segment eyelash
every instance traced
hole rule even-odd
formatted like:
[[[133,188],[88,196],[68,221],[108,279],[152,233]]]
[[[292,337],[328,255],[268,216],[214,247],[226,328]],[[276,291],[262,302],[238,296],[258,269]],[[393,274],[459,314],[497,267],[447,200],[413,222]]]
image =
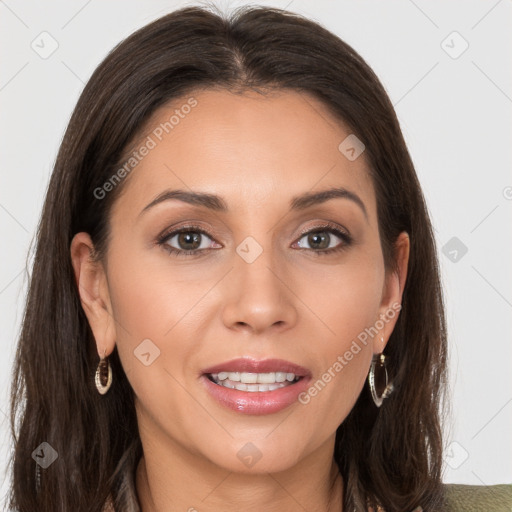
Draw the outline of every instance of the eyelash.
[[[180,257],[185,257],[191,255],[197,255],[203,252],[216,249],[201,249],[189,250],[177,249],[168,245],[168,240],[179,234],[192,232],[204,235],[213,240],[213,238],[207,231],[196,225],[187,225],[175,230],[160,235],[157,240],[157,244],[165,249],[171,256]],[[311,252],[317,256],[324,256],[344,250],[353,243],[352,237],[347,233],[341,230],[331,223],[324,224],[301,232],[299,240],[309,234],[316,233],[329,232],[334,234],[344,242],[337,246],[327,249],[316,250],[314,249],[303,249]]]

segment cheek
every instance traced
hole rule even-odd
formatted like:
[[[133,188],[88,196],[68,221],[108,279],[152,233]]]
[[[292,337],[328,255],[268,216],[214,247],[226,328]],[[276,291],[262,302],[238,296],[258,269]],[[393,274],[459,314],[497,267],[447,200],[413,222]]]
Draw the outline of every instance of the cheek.
[[[109,284],[111,299],[116,326],[116,344],[124,370],[136,394],[140,397],[144,396],[143,402],[157,402],[161,399],[154,396],[158,389],[180,391],[176,381],[182,382],[188,362],[193,355],[195,348],[192,343],[183,343],[183,330],[187,331],[197,319],[190,313],[205,291],[204,283],[189,283],[188,287],[182,282],[170,263],[162,256],[161,261],[165,266],[153,264],[148,257],[147,253],[123,251],[121,258],[120,243],[116,249],[113,243],[109,261]],[[165,399],[172,402],[173,393]]]
[[[192,342],[186,343],[187,335],[197,329],[197,319],[194,315],[194,306],[205,292],[204,286],[198,284],[190,286],[178,282],[179,278],[169,265],[166,272],[161,268],[144,264],[144,255],[123,258],[113,269],[110,281],[117,336],[116,344],[122,366],[136,397],[139,424],[148,430],[159,426],[174,438],[194,449],[194,443],[190,443],[188,432],[194,432],[198,421],[205,423],[211,420],[199,403],[195,394],[187,389],[191,379],[189,369],[198,347]],[[151,435],[158,435],[161,431],[157,428]]]
[[[344,420],[354,405],[365,383],[373,351],[372,338],[376,332],[372,329],[378,320],[384,280],[384,266],[376,252],[375,257],[362,255],[346,261],[343,265],[333,266],[314,271],[312,266],[307,278],[303,276],[303,282],[310,285],[302,287],[301,296],[306,304],[313,304],[312,311],[321,321],[317,321],[315,352],[318,361],[317,370],[309,388],[300,400],[309,412],[304,416],[306,422],[311,422],[311,428],[315,427],[313,419],[321,415],[325,420],[325,429],[335,430]]]
[[[122,250],[123,246],[130,246],[120,238],[116,246],[112,245],[112,251],[109,257],[109,284],[115,316],[122,328],[120,334],[123,339],[130,337],[139,342],[146,337],[160,340],[172,338],[172,329],[183,320],[187,321],[186,316],[206,291],[208,284],[199,272],[193,275],[184,272],[182,267],[172,260],[172,256],[168,256],[162,248],[131,250]]]
[[[321,430],[325,436],[332,434],[343,422],[353,408],[365,384],[372,353],[370,345],[350,344],[338,345],[338,350],[334,350],[326,357],[326,362],[320,372],[315,375],[306,391],[299,395],[298,399],[304,411],[301,417],[301,427],[305,432],[309,432],[312,437]],[[321,425],[318,425],[318,418],[322,418]]]
[[[325,293],[317,306],[324,324],[317,331],[325,333],[316,340],[314,353],[317,359],[316,372],[308,389],[299,400],[306,408],[304,419],[312,433],[318,427],[315,423],[315,418],[322,417],[323,427],[326,433],[334,432],[347,416],[353,407],[365,383],[373,351],[371,338],[368,334],[378,317],[379,294],[372,288],[358,281],[355,274],[339,283],[332,282],[329,293]]]
[[[318,318],[318,335],[331,353],[335,350],[342,350],[345,345],[367,328],[373,325],[378,318],[378,311],[381,303],[384,280],[384,266],[378,252],[362,254],[363,251],[353,252],[343,260],[340,264],[332,265],[309,264],[300,270],[294,269],[296,286],[297,294],[310,309],[312,314]]]

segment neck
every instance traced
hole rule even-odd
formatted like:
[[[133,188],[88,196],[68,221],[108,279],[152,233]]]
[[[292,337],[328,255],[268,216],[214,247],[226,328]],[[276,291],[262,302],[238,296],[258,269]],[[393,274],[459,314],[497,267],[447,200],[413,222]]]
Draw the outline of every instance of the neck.
[[[221,510],[228,510],[236,503],[238,509],[242,509],[246,512],[259,512],[263,509],[267,512],[295,512],[299,510],[306,510],[310,512],[342,512],[343,502],[343,481],[334,459],[327,472],[309,471],[305,479],[294,479],[292,474],[278,473],[259,475],[238,474],[226,471],[218,480],[215,485],[208,484],[208,480],[199,475],[191,480],[190,475],[180,482],[179,472],[170,480],[171,484],[163,485],[162,469],[147,463],[143,455],[136,469],[136,486],[141,512],[162,512],[172,510],[181,510],[189,512],[217,512]]]

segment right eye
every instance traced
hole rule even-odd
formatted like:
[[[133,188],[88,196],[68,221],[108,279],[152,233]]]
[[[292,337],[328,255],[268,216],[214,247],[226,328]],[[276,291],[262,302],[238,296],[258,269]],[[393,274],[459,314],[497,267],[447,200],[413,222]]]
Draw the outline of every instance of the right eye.
[[[197,255],[212,248],[211,246],[212,238],[205,230],[197,226],[186,226],[163,234],[158,240],[158,244],[160,245],[172,255],[177,256]],[[205,238],[211,239],[209,244]],[[173,242],[176,246],[172,246]]]

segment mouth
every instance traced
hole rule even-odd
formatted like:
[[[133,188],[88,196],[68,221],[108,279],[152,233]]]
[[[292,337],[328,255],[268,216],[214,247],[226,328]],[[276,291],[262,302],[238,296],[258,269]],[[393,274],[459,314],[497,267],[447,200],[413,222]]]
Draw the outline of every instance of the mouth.
[[[209,396],[222,406],[239,413],[251,415],[259,415],[272,414],[298,403],[298,396],[306,390],[312,378],[312,373],[307,369],[294,363],[279,359],[258,360],[246,357],[233,360],[204,369],[200,374],[201,379]]]

